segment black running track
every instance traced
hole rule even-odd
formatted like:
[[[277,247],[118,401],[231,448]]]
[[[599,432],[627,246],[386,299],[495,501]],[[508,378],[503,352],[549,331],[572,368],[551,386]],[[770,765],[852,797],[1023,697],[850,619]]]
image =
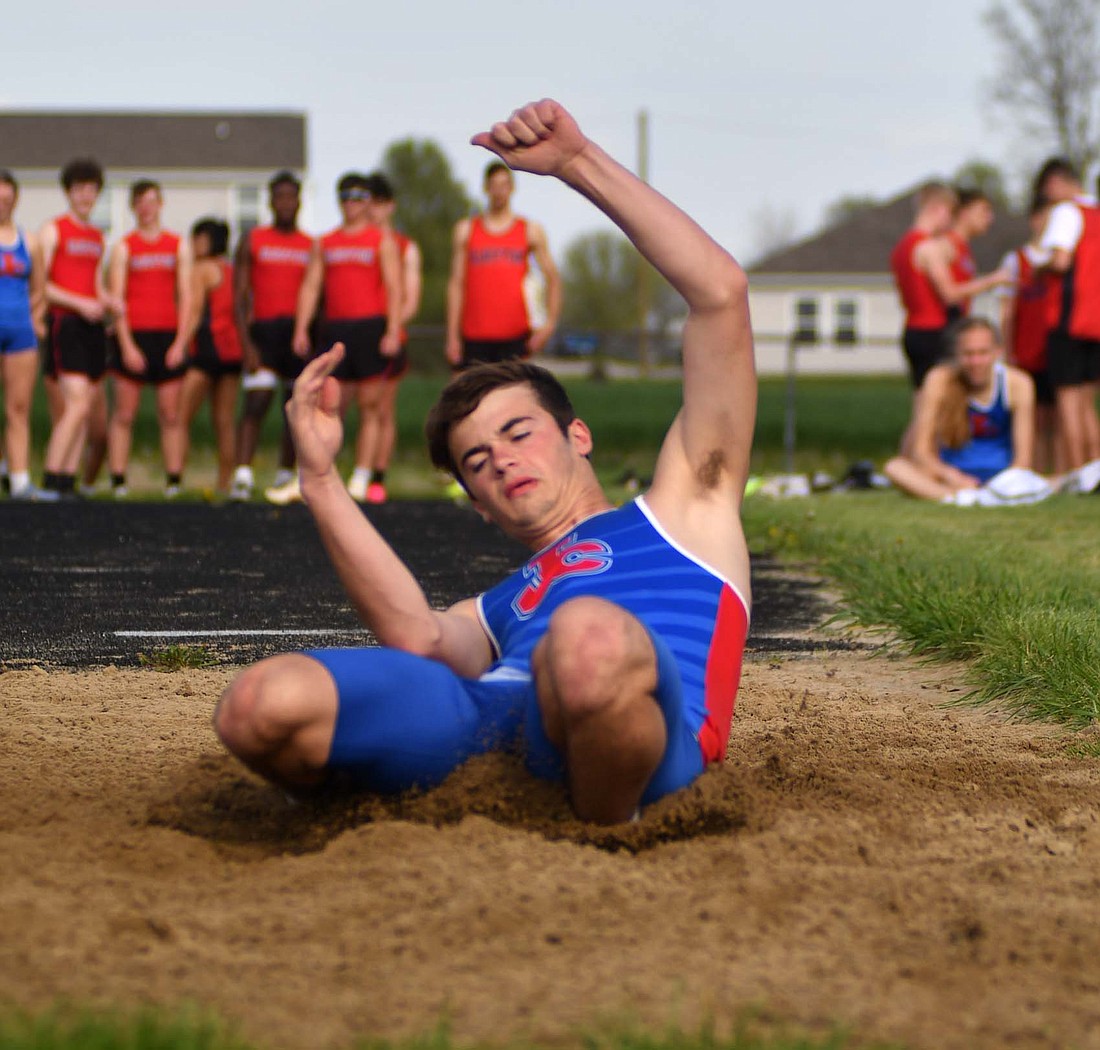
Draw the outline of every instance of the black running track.
[[[258,504],[72,502],[60,506],[6,503],[0,504],[0,670],[37,665],[62,668],[136,664],[171,645],[203,646],[212,661],[239,665],[276,653],[311,647],[367,644],[370,640],[349,605],[304,507],[277,508]],[[468,508],[443,501],[398,501],[364,511],[410,566],[434,604],[442,606],[487,588],[523,561],[524,549],[503,539]],[[768,652],[823,648],[825,643],[789,636],[818,625],[829,611],[811,583],[787,578],[763,560],[754,564],[754,611],[749,650]]]

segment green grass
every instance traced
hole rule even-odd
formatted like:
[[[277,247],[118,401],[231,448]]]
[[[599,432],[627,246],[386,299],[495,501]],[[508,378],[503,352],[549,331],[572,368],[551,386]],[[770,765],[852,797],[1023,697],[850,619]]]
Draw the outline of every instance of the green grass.
[[[752,548],[790,558],[813,559],[836,581],[843,596],[843,615],[858,625],[888,629],[908,652],[935,659],[967,661],[971,689],[964,701],[999,704],[1016,718],[1051,719],[1073,727],[1085,727],[1100,718],[1100,548],[1096,525],[1100,502],[1090,497],[1059,497],[1033,507],[990,510],[942,507],[888,492],[836,494],[782,502],[759,497],[747,501],[745,519]]]
[[[243,1040],[232,1027],[210,1013],[193,1008],[169,1011],[147,1007],[128,1013],[63,1007],[37,1014],[14,1010],[0,1015],[0,1050],[264,1050],[264,1044]],[[672,1031],[656,1034],[633,1027],[598,1033],[580,1033],[568,1041],[554,1043],[584,1050],[844,1050],[858,1046],[865,1050],[901,1050],[896,1044],[857,1042],[839,1030],[820,1037],[777,1031],[775,1024],[761,1025],[748,1015],[732,1034],[721,1038],[708,1029],[695,1033]],[[423,1036],[397,1040],[382,1040],[364,1037],[354,1041],[348,1050],[479,1050],[472,1045],[455,1043],[444,1024]],[[532,1044],[515,1042],[503,1044],[503,1050],[536,1050]]]
[[[803,471],[825,470],[839,475],[856,459],[870,458],[880,462],[890,455],[907,417],[909,393],[904,379],[876,377],[800,379],[796,404],[796,469]],[[595,463],[602,479],[611,484],[628,469],[643,477],[651,474],[658,447],[680,404],[680,383],[673,380],[622,380],[595,382],[584,379],[565,380],[580,415],[590,424],[596,437]],[[439,494],[428,465],[423,434],[423,420],[447,377],[413,374],[402,383],[398,405],[398,443],[390,486],[397,495],[422,497]],[[785,383],[782,379],[768,378],[760,381],[759,404],[752,468],[757,474],[785,470],[783,443]],[[146,390],[134,426],[132,491],[159,495],[161,485],[158,431],[152,393]],[[213,437],[207,407],[202,408],[192,429],[192,455],[187,477],[193,488],[208,487],[213,468]],[[282,418],[274,404],[265,419],[255,465],[260,483],[265,485],[275,470]],[[49,428],[43,394],[39,391],[32,419],[37,469]],[[342,469],[350,469],[351,454],[346,447],[340,459]]]

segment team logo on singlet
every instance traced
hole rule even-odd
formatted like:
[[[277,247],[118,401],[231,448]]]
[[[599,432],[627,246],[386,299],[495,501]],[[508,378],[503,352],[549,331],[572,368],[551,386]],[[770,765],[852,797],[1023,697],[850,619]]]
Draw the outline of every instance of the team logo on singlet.
[[[517,617],[524,621],[535,613],[551,588],[559,582],[570,577],[597,575],[611,568],[613,560],[613,551],[607,543],[599,539],[579,540],[573,534],[534,558],[523,568],[523,576],[528,582],[512,601],[511,606]]]

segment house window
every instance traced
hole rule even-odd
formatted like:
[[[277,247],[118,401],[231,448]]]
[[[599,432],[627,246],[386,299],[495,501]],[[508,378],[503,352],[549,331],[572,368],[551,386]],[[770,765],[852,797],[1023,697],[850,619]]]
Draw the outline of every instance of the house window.
[[[858,307],[857,301],[853,299],[837,299],[834,308],[834,343],[839,346],[851,347],[859,342]]]
[[[817,343],[819,339],[818,323],[819,315],[819,303],[816,298],[804,297],[795,301],[794,340],[799,343]]]
[[[261,192],[260,187],[253,185],[236,186],[235,193],[235,223],[239,237],[242,237],[261,223]]]

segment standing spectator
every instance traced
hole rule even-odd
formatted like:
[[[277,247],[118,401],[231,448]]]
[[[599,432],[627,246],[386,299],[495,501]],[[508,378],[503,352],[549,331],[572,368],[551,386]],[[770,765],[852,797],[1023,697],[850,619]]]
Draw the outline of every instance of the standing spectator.
[[[111,294],[125,302],[125,309],[116,320],[113,337],[117,356],[114,361],[114,401],[108,428],[108,460],[113,493],[117,499],[128,495],[126,475],[131,449],[133,427],[144,383],[154,387],[166,487],[178,489],[182,473],[185,438],[181,409],[182,378],[186,369],[186,347],[180,328],[180,316],[187,316],[191,277],[189,248],[182,237],[161,227],[162,191],[158,183],[145,179],[132,183],[129,201],[137,227],[114,246],[110,257],[108,283]]]
[[[34,234],[25,234],[14,222],[14,212],[18,197],[18,183],[10,172],[0,169],[0,372],[4,393],[4,436],[5,474],[12,499],[54,501],[59,498],[58,493],[37,488],[31,481],[29,467],[30,445],[30,411],[38,363],[36,329],[43,329],[44,277],[38,241]]]
[[[488,205],[485,213],[455,224],[451,268],[447,294],[447,321],[446,356],[452,367],[463,368],[476,361],[492,362],[535,355],[544,348],[554,331],[561,311],[561,280],[548,247],[547,235],[539,224],[514,214],[510,205],[515,186],[513,171],[503,164],[495,161],[486,168],[483,185]],[[533,330],[525,293],[529,257],[533,255],[546,283],[546,320]]]
[[[186,342],[194,341],[185,376],[182,397],[185,431],[188,437],[194,419],[204,400],[209,397],[217,451],[217,492],[227,494],[234,465],[235,443],[234,411],[242,366],[242,350],[238,336],[234,306],[233,267],[227,259],[229,232],[227,224],[217,219],[205,218],[195,223],[191,232],[193,264],[188,320],[183,333]],[[166,489],[165,496],[171,499],[179,493],[178,486]]]
[[[242,349],[244,401],[236,432],[236,465],[230,496],[233,500],[250,500],[254,485],[252,463],[259,440],[261,425],[271,405],[276,387],[280,385],[283,422],[278,473],[265,495],[276,503],[295,486],[295,452],[285,417],[285,404],[291,394],[292,385],[304,365],[307,355],[296,352],[293,345],[294,325],[298,297],[311,253],[313,240],[297,227],[301,198],[301,181],[290,171],[280,171],[268,183],[272,225],[252,229],[241,241],[236,254],[234,277],[237,325]]]
[[[951,277],[959,288],[970,286],[979,275],[971,246],[972,239],[987,234],[994,220],[994,210],[987,196],[982,191],[966,189],[957,191],[957,203],[952,224],[946,235],[947,255]],[[948,325],[970,314],[972,295],[967,295],[949,304],[947,310]]]
[[[1036,392],[1034,448],[1036,467],[1040,472],[1062,474],[1065,470],[1065,454],[1058,439],[1055,412],[1055,398],[1047,367],[1047,344],[1050,332],[1057,319],[1060,303],[1060,280],[1045,268],[1050,255],[1039,246],[1051,206],[1038,199],[1032,203],[1029,215],[1030,239],[1024,246],[1008,253],[1000,266],[1014,277],[1013,284],[1003,289],[1000,298],[1001,325],[1007,362],[1030,374]]]
[[[1048,367],[1055,395],[1058,424],[1066,455],[1066,468],[1072,470],[1100,457],[1100,423],[1095,404],[1100,375],[1100,214],[1093,199],[1084,194],[1079,177],[1073,166],[1062,158],[1053,158],[1044,165],[1035,179],[1035,195],[1053,204],[1040,247],[1050,253],[1048,268],[1063,277],[1059,314],[1048,341]]]
[[[981,292],[1007,281],[1008,276],[1000,271],[985,277],[959,283],[951,273],[952,252],[946,237],[953,221],[958,198],[954,190],[940,182],[928,182],[916,194],[916,215],[913,224],[891,252],[890,263],[906,317],[902,342],[914,391],[911,418],[901,442],[902,455],[912,452],[913,426],[919,410],[919,394],[927,372],[943,359],[946,351],[944,334],[949,322],[948,309]]]
[[[75,475],[80,463],[90,419],[106,368],[105,318],[109,313],[120,314],[124,305],[106,292],[101,265],[104,253],[104,236],[91,222],[91,216],[104,183],[103,170],[96,161],[82,157],[67,164],[59,177],[70,207],[65,214],[45,224],[39,234],[46,277],[45,297],[48,308],[48,345],[56,375],[61,404],[46,449],[44,487],[68,497],[75,497]]]
[[[410,365],[405,349],[407,333],[404,327],[416,314],[420,305],[422,285],[421,253],[415,241],[393,228],[393,217],[397,207],[392,185],[383,174],[377,172],[368,176],[371,214],[374,224],[389,232],[396,242],[401,268],[401,350],[393,357],[388,359],[380,384],[379,412],[380,425],[373,449],[373,459],[362,458],[371,450],[356,446],[357,458],[349,489],[356,498],[377,505],[386,501],[385,475],[396,444],[396,404],[399,386]]]
[[[309,328],[323,295],[320,344],[326,350],[339,341],[347,350],[334,374],[340,383],[342,412],[355,400],[359,413],[359,431],[355,444],[357,460],[370,464],[382,435],[386,369],[401,349],[400,335],[402,298],[401,267],[397,244],[391,233],[372,222],[369,179],[360,173],[348,173],[339,180],[337,190],[343,220],[341,226],[324,235],[315,245],[299,297],[294,338],[295,351],[305,356],[310,347]],[[367,481],[353,473],[348,486],[353,498],[361,502],[366,498]],[[296,477],[292,498],[301,499]]]

